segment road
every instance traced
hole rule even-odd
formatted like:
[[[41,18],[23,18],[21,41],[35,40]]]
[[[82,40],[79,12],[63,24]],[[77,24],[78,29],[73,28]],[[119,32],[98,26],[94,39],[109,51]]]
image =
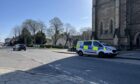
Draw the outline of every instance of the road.
[[[0,79],[0,84],[139,84],[140,82],[140,59],[135,59],[122,56],[121,58],[121,55],[115,58],[106,58],[86,57],[80,57],[75,54],[68,53],[64,53],[63,54],[61,50],[57,50],[49,49],[51,50],[45,49],[30,49],[26,51],[16,51],[14,52],[10,50],[12,49],[1,49],[0,52],[0,74],[1,72]],[[138,53],[134,54],[140,56],[140,55],[139,51]]]

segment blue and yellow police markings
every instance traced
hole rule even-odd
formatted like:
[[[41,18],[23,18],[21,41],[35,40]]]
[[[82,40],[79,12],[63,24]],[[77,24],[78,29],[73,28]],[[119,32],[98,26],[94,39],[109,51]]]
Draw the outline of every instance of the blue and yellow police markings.
[[[83,48],[84,51],[88,53],[96,53],[93,49],[93,47],[92,46],[84,45]]]
[[[93,51],[98,51],[100,49],[98,47],[94,46],[93,47]]]
[[[82,49],[87,52],[90,53],[94,53],[100,50],[102,50],[106,51],[106,48],[99,47],[95,46],[84,45],[80,46],[79,44],[75,47],[78,49]]]
[[[106,48],[104,48],[104,51],[106,51]]]
[[[89,46],[85,45],[83,48],[83,50],[88,50],[89,48]]]

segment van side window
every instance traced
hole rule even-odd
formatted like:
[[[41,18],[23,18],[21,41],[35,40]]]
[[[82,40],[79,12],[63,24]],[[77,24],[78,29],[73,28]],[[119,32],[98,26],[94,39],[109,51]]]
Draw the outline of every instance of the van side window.
[[[83,42],[81,42],[77,43],[81,46],[83,45]]]
[[[93,46],[99,47],[103,47],[101,44],[95,41],[93,44],[95,45]]]
[[[83,45],[91,46],[92,44],[92,42],[91,41],[87,41],[83,43],[85,44]]]

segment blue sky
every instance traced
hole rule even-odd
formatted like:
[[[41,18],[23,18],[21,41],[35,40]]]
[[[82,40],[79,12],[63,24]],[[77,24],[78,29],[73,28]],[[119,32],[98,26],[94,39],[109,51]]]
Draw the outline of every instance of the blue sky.
[[[17,25],[21,25],[22,22],[27,19],[41,20],[42,21],[48,26],[49,26],[49,20],[53,18],[54,17],[59,17],[62,21],[62,22],[66,23],[70,23],[71,24],[77,28],[77,30],[81,28],[82,27],[87,27],[87,26],[91,27],[91,17],[92,9],[91,11],[92,0],[0,0],[0,40],[2,40],[7,37],[9,37],[13,27]]]

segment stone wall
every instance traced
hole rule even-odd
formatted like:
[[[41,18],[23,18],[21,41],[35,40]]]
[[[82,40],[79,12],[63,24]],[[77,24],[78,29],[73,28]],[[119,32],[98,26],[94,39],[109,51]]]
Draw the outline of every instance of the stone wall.
[[[97,0],[96,5],[96,13],[97,11],[96,15],[97,13],[96,18],[96,24],[97,30],[96,30],[98,34],[97,36],[99,40],[105,41],[111,43],[112,45],[113,38],[113,34],[115,33],[111,33],[110,32],[110,22],[112,19],[113,23],[113,32],[115,31],[115,9],[114,11],[115,7],[115,1],[113,0]],[[101,25],[101,21],[103,24],[103,33],[101,36],[101,26],[100,28]]]
[[[140,31],[140,0],[128,0],[129,4],[128,2],[129,6],[128,4],[129,8],[128,6],[128,12],[129,18],[128,16],[129,21],[129,25],[128,25],[130,29],[131,27],[131,35],[133,39],[130,40],[133,40],[133,45],[136,45],[135,39],[139,37],[136,37],[137,33],[139,33]]]
[[[127,11],[126,5],[127,7],[126,2],[126,0],[120,0],[120,22],[119,26],[120,24],[119,33],[120,35],[119,36],[120,38],[124,38],[125,36],[125,31],[127,23],[126,24],[127,13],[126,9]]]
[[[110,31],[109,26],[110,28],[110,23],[111,19],[113,22],[113,26],[114,26],[115,20],[115,12],[114,7],[115,9],[115,4],[114,0],[98,0],[97,7],[98,12],[97,10],[97,17],[96,15],[97,19],[96,22],[97,20],[98,34],[98,38],[101,39],[113,39],[113,34],[111,34],[109,33]],[[100,33],[101,31],[100,27],[101,25],[101,21],[103,24],[103,32],[107,31],[108,33],[105,33],[101,35]]]
[[[94,28],[97,33],[98,40],[104,41],[108,43],[113,44],[115,41],[113,36],[114,36],[115,29],[118,29],[118,44],[121,45],[129,45],[129,39],[127,39],[126,32],[125,33],[126,28],[130,28],[131,30],[131,37],[134,39],[130,39],[135,42],[133,42],[134,46],[136,43],[135,39],[137,38],[135,37],[140,35],[137,35],[140,31],[140,0],[97,0],[93,0],[94,3],[96,1],[96,5],[97,6],[93,7],[93,12],[94,20],[93,22],[95,26],[94,27]],[[110,29],[110,23],[111,19],[113,22],[113,33],[109,33]],[[107,31],[109,32],[101,34],[101,23],[103,23],[103,32]],[[94,4],[95,6],[95,3]],[[94,13],[95,12],[97,13]]]

